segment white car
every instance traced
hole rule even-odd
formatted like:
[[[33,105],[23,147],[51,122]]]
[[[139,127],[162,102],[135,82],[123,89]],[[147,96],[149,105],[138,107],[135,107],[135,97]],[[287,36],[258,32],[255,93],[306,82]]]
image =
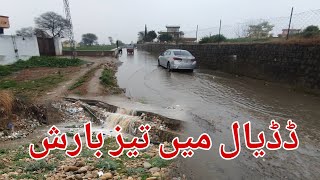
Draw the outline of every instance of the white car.
[[[158,59],[158,65],[161,66],[166,67],[169,72],[174,69],[178,69],[189,70],[193,71],[196,67],[197,62],[196,61],[194,56],[189,52],[185,50],[177,49],[170,49],[166,51],[162,53],[161,53]]]

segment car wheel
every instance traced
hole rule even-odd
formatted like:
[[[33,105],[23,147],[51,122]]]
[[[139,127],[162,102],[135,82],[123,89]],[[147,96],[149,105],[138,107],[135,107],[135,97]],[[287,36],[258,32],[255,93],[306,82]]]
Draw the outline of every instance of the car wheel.
[[[171,72],[171,66],[169,61],[167,64],[167,71],[170,72]]]
[[[162,66],[160,64],[160,60],[158,58],[158,66]]]

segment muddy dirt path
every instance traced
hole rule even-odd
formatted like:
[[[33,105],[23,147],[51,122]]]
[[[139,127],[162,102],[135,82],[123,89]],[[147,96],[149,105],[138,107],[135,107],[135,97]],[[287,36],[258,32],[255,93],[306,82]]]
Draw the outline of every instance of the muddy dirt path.
[[[102,94],[103,92],[103,88],[101,84],[100,85],[100,81],[99,77],[100,78],[102,73],[104,69],[102,68],[101,68],[97,70],[94,75],[91,79],[87,84],[87,92],[88,90],[87,96],[97,96]]]
[[[82,67],[80,71],[76,72],[69,77],[69,80],[58,85],[57,88],[53,89],[48,92],[43,96],[38,99],[38,103],[45,103],[61,99],[63,97],[64,97],[68,96],[69,92],[68,93],[68,88],[77,81],[80,77],[84,76],[87,72],[97,67],[101,64],[107,63],[110,62],[118,62],[118,60],[114,58],[108,57],[98,57],[100,58],[92,57],[80,57],[80,59],[81,59],[88,62],[88,64]],[[90,82],[86,84],[88,89],[89,93],[94,95],[98,94],[102,91],[100,91],[99,78],[103,68],[99,68],[95,73],[94,77],[90,80]]]

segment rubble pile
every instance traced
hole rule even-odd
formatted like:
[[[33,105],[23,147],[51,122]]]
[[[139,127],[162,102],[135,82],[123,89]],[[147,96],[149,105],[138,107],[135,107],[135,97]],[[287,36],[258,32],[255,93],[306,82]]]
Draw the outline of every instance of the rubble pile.
[[[27,137],[29,134],[33,132],[36,128],[42,124],[47,124],[46,109],[44,106],[39,106],[27,103],[21,100],[16,98],[17,99],[13,99],[12,108],[10,112],[5,115],[2,112],[0,119],[0,141],[4,141],[18,139]],[[2,108],[3,110],[3,105]]]
[[[92,120],[88,113],[85,112],[80,101],[75,102],[75,103],[64,101],[58,101],[60,102],[56,102],[52,103],[52,106],[60,111],[64,116],[63,120],[66,121],[72,121],[76,122],[85,123]]]

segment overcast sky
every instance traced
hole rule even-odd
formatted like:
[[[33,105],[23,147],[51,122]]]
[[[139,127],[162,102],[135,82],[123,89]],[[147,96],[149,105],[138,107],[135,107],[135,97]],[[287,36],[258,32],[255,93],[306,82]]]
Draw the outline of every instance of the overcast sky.
[[[70,0],[71,10],[76,40],[81,40],[81,35],[85,33],[93,33],[97,34],[100,43],[108,43],[108,37],[111,36],[115,39],[118,39],[128,43],[137,40],[137,31],[144,31],[144,25],[147,24],[149,30],[157,30],[155,31],[165,30],[165,25],[180,25],[182,31],[191,31],[195,30],[197,25],[202,29],[218,26],[220,18],[223,20],[223,24],[232,24],[249,19],[289,16],[292,5],[297,13],[311,10],[320,9],[320,0],[268,0],[263,1],[259,0],[164,0],[154,0]],[[64,16],[63,5],[63,0],[0,0],[0,15],[10,16],[11,29],[5,30],[5,34],[14,34],[16,30],[25,27],[34,26],[34,18],[47,11],[54,11]]]

